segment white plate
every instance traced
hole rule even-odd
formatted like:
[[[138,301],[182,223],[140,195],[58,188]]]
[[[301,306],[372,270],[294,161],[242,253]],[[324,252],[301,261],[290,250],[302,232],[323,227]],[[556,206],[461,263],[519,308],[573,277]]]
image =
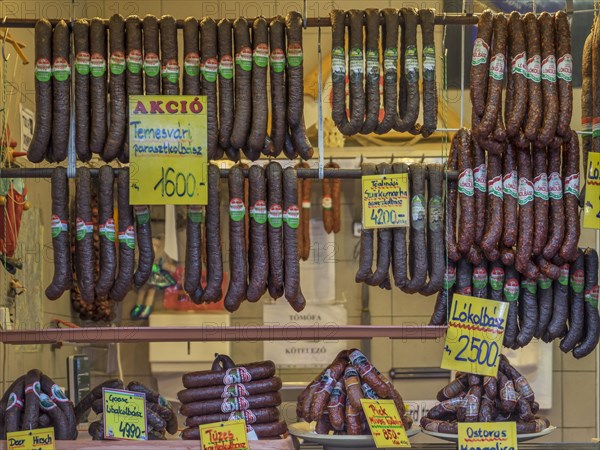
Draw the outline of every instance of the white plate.
[[[322,445],[329,449],[340,448],[366,448],[375,446],[374,441],[371,435],[329,435],[317,434],[311,428],[309,422],[298,422],[288,426],[290,434],[305,441]],[[420,430],[416,426],[406,431],[408,437],[418,434]]]
[[[553,426],[549,426],[549,427],[539,432],[535,433],[517,434],[517,442],[523,442],[539,438],[549,434],[553,432],[557,427]],[[452,442],[458,442],[458,435],[454,434],[450,434],[444,433],[434,432],[423,429],[420,429],[424,434],[444,440]]]

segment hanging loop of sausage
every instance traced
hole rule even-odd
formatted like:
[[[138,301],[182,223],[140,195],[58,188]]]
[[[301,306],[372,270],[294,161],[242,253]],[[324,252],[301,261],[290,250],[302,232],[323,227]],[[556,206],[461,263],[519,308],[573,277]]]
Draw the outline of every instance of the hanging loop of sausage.
[[[579,171],[580,164],[579,153],[579,143],[577,135],[575,131],[571,131],[571,139],[563,145],[563,162],[564,184],[565,231],[565,234],[563,242],[559,252],[560,257],[567,262],[573,262],[577,257],[577,245],[579,241],[580,234],[579,205],[579,180],[580,176]]]
[[[52,137],[51,135],[53,157],[54,161],[60,162],[67,158],[69,143],[70,125],[71,85],[71,69],[69,61],[71,51],[70,42],[70,34],[69,27],[62,19],[54,28],[52,44],[52,55],[53,59],[52,70],[52,101],[53,105],[52,122]]]
[[[126,91],[125,108],[126,114],[124,143],[121,151],[119,155],[119,160],[124,163],[129,162],[129,138],[128,127],[129,119],[128,100],[131,95],[144,95],[142,65],[143,67],[142,46],[142,20],[136,15],[132,15],[127,17],[125,24],[126,45],[125,49],[126,67]]]
[[[109,82],[110,118],[110,124],[102,153],[102,157],[104,161],[109,162],[116,158],[121,150],[124,141],[125,135],[127,116],[126,69],[125,50],[125,21],[121,15],[115,14],[109,19],[109,47],[110,51],[109,66],[110,77]]]
[[[473,180],[473,159],[471,141],[471,132],[465,128],[461,128],[457,133],[458,137],[457,152],[458,170],[459,174],[458,181],[458,192],[460,213],[459,217],[458,232],[458,249],[465,257],[469,252],[475,240],[475,230],[476,224],[472,219],[475,213],[474,185]]]
[[[45,157],[50,142],[52,131],[52,70],[51,66],[52,54],[52,26],[47,19],[41,19],[36,23],[35,30],[35,56],[36,60],[35,73],[35,101],[36,107],[35,112],[36,116],[34,133],[27,154],[28,160],[34,163],[40,163]]]
[[[364,227],[361,227],[360,247],[359,256],[359,267],[355,276],[355,281],[359,283],[363,282],[373,274],[372,269],[374,248],[373,229],[368,229]],[[363,163],[361,166],[361,170],[362,176],[375,175],[376,171],[375,165],[371,163]]]
[[[534,232],[532,252],[534,256],[540,255],[547,241],[549,224],[548,220],[549,204],[548,181],[547,170],[548,164],[546,148],[534,144],[533,159],[533,176],[534,198]]]
[[[473,111],[479,118],[484,114],[488,85],[487,80],[489,68],[489,50],[492,43],[493,20],[494,14],[491,10],[487,9],[479,16],[477,27],[477,36],[474,42],[470,73],[470,94]]]
[[[201,91],[201,72],[200,49],[200,30],[198,21],[195,17],[191,16],[185,19],[183,25],[183,46],[184,70],[182,76],[182,91],[183,95],[200,95]]]
[[[398,227],[392,229],[392,238],[393,242],[392,247],[392,272],[395,286],[401,288],[405,286],[407,282],[407,262],[406,227]],[[409,169],[408,165],[404,163],[392,163],[392,172],[395,174],[404,174],[408,178]]]
[[[378,9],[373,8],[369,8],[364,11],[366,19],[366,41],[365,46],[366,53],[365,57],[366,63],[365,77],[366,111],[365,119],[360,132],[362,134],[368,134],[374,132],[377,126],[380,108],[379,81],[380,80],[379,49],[379,26],[380,14]]]
[[[283,216],[283,172],[280,164],[272,160],[266,168],[268,199],[268,238],[269,260],[270,268],[269,272],[268,285],[269,293],[273,299],[280,298],[284,293],[284,261],[282,220]]]
[[[248,204],[250,212],[249,231],[250,235],[249,246],[249,281],[246,296],[250,302],[255,302],[259,300],[266,291],[269,272],[269,258],[267,222],[268,217],[267,206],[267,189],[264,169],[258,165],[252,165],[249,170],[248,181],[249,179],[249,195]]]
[[[537,139],[538,144],[542,146],[548,145],[555,136],[556,128],[558,123],[559,103],[556,80],[556,64],[554,32],[554,17],[547,12],[543,12],[538,19],[540,29],[541,43],[541,79],[543,103],[543,118],[541,127],[538,132]]]
[[[524,131],[525,136],[529,141],[534,142],[537,138],[537,132],[542,123],[543,103],[541,81],[541,57],[540,30],[538,20],[535,14],[531,13],[527,13],[524,18],[527,48],[526,50],[527,58],[527,62],[528,94],[527,99],[528,103],[527,112],[525,120]]]
[[[333,10],[330,14],[330,18],[332,26],[332,49],[331,53],[332,65],[332,119],[339,130],[345,135],[349,136],[356,133],[356,127],[350,124],[346,110],[346,86],[345,82],[347,73],[346,68],[345,26],[346,14],[345,10]]]
[[[92,155],[89,148],[90,102],[90,70],[89,25],[87,19],[80,19],[75,22],[73,29],[73,38],[75,57],[75,95],[75,144],[78,159],[83,162],[89,161]]]
[[[147,282],[151,275],[155,257],[152,236],[151,219],[149,206],[144,205],[135,205],[134,211],[136,226],[136,238],[139,252],[137,269],[134,274],[134,283],[136,287],[141,287]]]
[[[201,38],[201,65],[202,69],[201,78],[201,89],[202,95],[207,95],[207,138],[208,160],[218,159],[223,155],[223,150],[218,145],[218,118],[217,89],[218,64],[217,55],[217,23],[211,18],[205,18],[200,22]]]
[[[219,135],[218,139],[220,148],[224,149],[225,153],[229,159],[236,162],[239,161],[240,155],[239,149],[236,149],[231,146],[231,136],[234,120],[234,84],[233,75],[234,69],[232,41],[232,33],[233,27],[232,22],[228,19],[221,19],[217,25],[217,35],[219,64],[218,77],[219,81],[218,85],[219,117]]]
[[[404,20],[404,26],[402,34],[402,41],[401,56],[402,60],[401,67],[399,105],[399,114],[396,118],[395,123],[393,127],[395,131],[403,132],[411,130],[414,126],[419,115],[420,94],[419,93],[419,67],[417,49],[417,12],[415,8],[405,7],[400,10],[402,16]]]
[[[252,26],[252,37],[253,55],[252,78],[251,92],[252,98],[252,120],[247,145],[253,154],[259,154],[267,149],[267,154],[271,153],[265,143],[267,135],[268,113],[267,76],[267,68],[269,61],[269,50],[268,25],[265,18],[259,17],[254,22]]]
[[[146,15],[143,20],[143,33],[144,55],[144,60],[143,64],[145,91],[146,95],[155,95],[161,93],[160,86],[160,77],[161,65],[159,57],[159,27],[157,18],[153,15]]]
[[[485,254],[486,258],[490,261],[496,261],[500,255],[498,247],[503,231],[503,207],[504,199],[502,181],[502,158],[499,154],[488,153],[487,178],[487,213],[485,230],[480,244]]]
[[[554,16],[555,32],[556,56],[556,71],[558,94],[558,101],[559,107],[556,134],[566,139],[570,138],[570,124],[572,116],[573,100],[572,80],[573,64],[571,52],[571,33],[568,16],[564,11],[557,11]],[[582,94],[582,108],[584,99]]]
[[[600,84],[593,76],[593,55],[596,55],[597,62],[600,66],[600,52],[592,50],[596,34],[591,31],[587,37],[583,49],[581,99],[581,130],[588,133],[582,135],[582,152],[584,173],[587,173],[588,158],[588,154],[592,149],[593,141],[598,141],[598,147],[595,151],[600,150],[600,138],[593,139],[592,134],[592,127],[593,117],[600,117],[600,106],[594,102],[594,92],[593,87],[596,86],[600,91]],[[579,202],[583,202],[585,198],[585,177],[583,177],[583,184]],[[594,114],[594,108],[598,108],[598,115]],[[600,40],[600,35],[596,38]]]
[[[88,303],[92,303],[95,298],[94,292],[95,268],[95,255],[93,237],[92,206],[91,201],[91,176],[88,168],[83,167],[78,170],[78,180],[76,192],[76,266],[77,280],[80,294],[83,300]]]
[[[447,190],[446,199],[445,235],[445,240],[447,248],[447,255],[449,260],[456,262],[462,257],[457,245],[457,211],[458,185],[457,180],[446,179]],[[447,170],[458,171],[458,156],[459,134],[456,132],[452,140],[446,166],[447,164]]]
[[[382,12],[384,22],[382,32],[383,64],[384,75],[383,76],[383,102],[384,114],[375,131],[378,134],[384,134],[390,131],[395,123],[398,112],[397,108],[398,100],[398,41],[399,19],[398,10],[391,8],[385,8]]]
[[[508,42],[510,63],[510,78],[512,85],[512,96],[510,96],[507,87],[507,95],[506,102],[511,104],[510,113],[507,110],[506,130],[509,138],[515,137],[522,127],[527,109],[527,60],[524,23],[519,13],[514,11],[509,15],[508,30]]]
[[[177,28],[175,19],[170,15],[163,15],[160,20],[159,24],[160,34],[161,67],[162,95],[179,95],[180,91],[179,86],[179,81],[180,69],[178,61],[178,51]]]
[[[298,258],[298,237],[299,215],[297,181],[297,171],[292,167],[288,167],[283,172],[283,226],[284,260],[284,281],[285,297],[292,307],[296,308],[299,296],[301,298],[300,289],[300,270]]]
[[[201,302],[218,302],[222,297],[222,287],[223,274],[220,224],[220,169],[211,163],[208,167],[208,203],[206,207],[206,221],[205,228],[207,279],[207,283],[201,298]]]
[[[193,299],[200,300],[196,293],[202,294],[203,290],[200,284],[202,269],[202,218],[203,212],[201,207],[197,205],[187,205],[186,236],[186,247],[185,264],[184,287],[187,294]]]
[[[96,282],[96,295],[100,298],[105,298],[108,294],[113,284],[116,271],[115,228],[113,215],[114,191],[114,176],[112,168],[108,165],[104,165],[99,169],[98,206],[98,221],[100,248],[99,256],[100,262],[100,268],[98,278]]]
[[[250,129],[252,112],[251,94],[252,58],[252,53],[248,23],[245,18],[240,17],[234,21],[235,75],[235,112],[232,132],[231,137],[231,145],[237,149],[242,149],[247,156],[252,159],[246,147],[246,141]]]
[[[519,206],[518,225],[518,239],[515,266],[516,270],[523,274],[527,272],[527,268],[532,255],[534,232],[534,191],[532,177],[533,172],[531,158],[531,152],[530,148],[518,148],[517,153],[518,179],[518,202]]]
[[[106,31],[103,18],[95,18],[91,20],[90,31],[90,71],[91,75],[90,82],[91,125],[90,138],[90,150],[94,153],[100,154],[103,150],[107,132],[107,116],[106,112],[107,104],[107,64]]]
[[[585,334],[577,347],[573,349],[573,356],[579,359],[586,356],[592,352],[596,347],[600,338],[600,319],[598,311],[598,255],[596,250],[588,248],[584,253],[585,270],[584,297],[585,305],[584,303],[585,312],[584,316],[585,320],[584,326]]]
[[[286,121],[287,99],[285,75],[286,59],[285,19],[281,16],[276,16],[271,22],[269,26],[270,52],[270,62],[269,66],[270,72],[271,96],[271,129],[269,134],[272,144],[272,150],[269,156],[277,157],[283,150],[285,142],[286,128]]]
[[[429,136],[437,129],[438,107],[438,101],[436,77],[436,61],[434,32],[435,10],[427,8],[419,10],[419,16],[421,21],[422,37],[422,56],[423,78],[423,124],[419,129],[424,138]]]

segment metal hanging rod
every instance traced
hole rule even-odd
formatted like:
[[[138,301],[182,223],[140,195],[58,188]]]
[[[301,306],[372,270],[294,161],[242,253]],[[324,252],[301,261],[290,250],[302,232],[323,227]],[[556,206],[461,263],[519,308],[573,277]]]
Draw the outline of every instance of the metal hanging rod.
[[[0,170],[0,179],[5,178],[50,178],[54,168],[10,168]],[[323,170],[324,178],[351,179],[361,179],[362,173],[360,169],[343,169],[327,168]],[[319,178],[319,169],[304,169],[300,168],[296,170],[298,178],[311,178],[315,179]],[[446,173],[448,180],[456,180],[458,176],[458,171],[447,171]],[[229,173],[229,169],[220,169],[221,173],[221,178],[227,178]],[[99,171],[97,168],[89,168],[91,176],[97,176]],[[113,168],[113,171],[118,172],[122,170],[129,170],[126,168]],[[243,169],[245,177],[248,177],[248,169]]]
[[[442,25],[472,25],[477,24],[479,15],[440,14],[435,16],[435,24]],[[1,22],[2,27],[15,28],[34,28],[38,19],[12,18],[7,18]],[[331,27],[331,21],[329,17],[315,17],[306,19],[306,27]],[[57,24],[60,20],[64,20],[70,28],[71,24],[70,19],[48,19],[53,26]],[[179,29],[183,28],[183,20],[179,18],[176,22]],[[104,19],[105,25],[108,26],[109,19]],[[399,16],[400,24],[403,24],[403,18]],[[247,18],[250,23],[256,18]],[[383,24],[383,18],[381,18],[379,23]],[[270,22],[271,19],[266,19]],[[417,20],[420,24],[420,19]]]

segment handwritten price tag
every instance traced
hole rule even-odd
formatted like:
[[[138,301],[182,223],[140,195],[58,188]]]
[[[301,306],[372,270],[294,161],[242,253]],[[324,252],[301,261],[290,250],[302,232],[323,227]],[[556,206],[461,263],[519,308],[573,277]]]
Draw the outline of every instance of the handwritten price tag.
[[[392,448],[411,447],[398,411],[393,400],[379,400],[361,399],[361,403],[374,440],[377,448]]]
[[[246,423],[244,419],[238,420],[218,422],[210,424],[199,425],[200,438],[202,450],[248,450],[249,446],[246,431]]]
[[[207,127],[206,96],[129,96],[129,143],[130,165],[130,203],[134,205],[165,204],[202,205],[207,203]]]
[[[447,333],[441,367],[447,369],[495,377],[497,373],[509,303],[501,302],[455,294],[450,314]]]
[[[583,225],[585,228],[600,229],[600,153],[590,152],[588,154],[588,165],[586,169],[586,186],[584,210],[584,218]]]
[[[6,437],[8,450],[55,450],[54,428],[44,428],[40,429],[13,432],[9,432]]]
[[[384,228],[405,227],[409,227],[408,186],[408,174],[392,174],[388,175],[372,175],[362,177],[363,208],[363,226],[368,229],[377,228]],[[419,205],[414,205],[416,209],[413,209],[413,216],[424,223],[425,213],[424,201]]]
[[[146,400],[145,394],[136,392],[103,388],[103,396],[104,438],[109,439],[142,440],[147,440]]]
[[[486,423],[458,423],[458,450],[477,450],[482,448],[512,450],[517,450],[517,443],[516,422],[490,422]]]

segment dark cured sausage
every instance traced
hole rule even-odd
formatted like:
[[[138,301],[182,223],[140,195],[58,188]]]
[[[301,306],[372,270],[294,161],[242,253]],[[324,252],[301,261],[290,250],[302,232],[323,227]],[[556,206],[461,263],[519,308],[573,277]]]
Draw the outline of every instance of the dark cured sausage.
[[[234,25],[235,73],[235,112],[232,132],[231,137],[231,146],[237,149],[243,149],[247,156],[252,160],[254,156],[259,157],[261,152],[249,154],[247,149],[245,149],[246,140],[250,129],[252,112],[251,93],[251,88],[252,52],[248,24],[246,19],[240,17],[234,21]]]
[[[93,231],[91,195],[91,176],[88,168],[83,167],[78,170],[78,180],[76,192],[76,266],[77,280],[80,294],[83,300],[88,303],[92,303],[95,298],[94,292],[95,268],[95,255],[93,237]]]
[[[53,158],[57,162],[63,161],[67,156],[69,143],[70,125],[70,109],[71,101],[70,97],[71,79],[71,69],[69,64],[69,60],[71,51],[70,44],[70,32],[66,23],[62,19],[54,28],[52,43],[52,55],[53,59],[52,70],[52,102],[53,106],[52,119],[52,133],[51,137]]]
[[[509,248],[513,247],[517,241],[517,233],[518,229],[517,224],[518,212],[517,214],[518,196],[517,154],[516,149],[513,145],[508,144],[503,154],[503,218],[504,222],[503,227],[502,243]]]
[[[211,423],[230,420],[246,420],[247,424],[266,423],[278,420],[280,416],[279,411],[275,408],[259,408],[259,409],[239,411],[235,411],[230,413],[219,413],[200,416],[191,416],[186,418],[185,425],[189,427],[197,427],[198,425]]]
[[[548,183],[549,205],[549,225],[548,238],[542,252],[543,257],[547,260],[551,260],[556,255],[560,248],[564,239],[565,225],[563,194],[563,188],[561,174],[561,146],[556,146],[552,145],[548,147]]]
[[[494,14],[491,10],[487,9],[479,16],[477,27],[477,36],[474,42],[472,56],[470,75],[470,93],[471,101],[474,113],[479,117],[483,116],[487,95],[487,89],[488,85],[487,80],[489,69],[489,50],[492,42],[493,20]]]
[[[186,235],[186,247],[185,262],[184,289],[189,296],[194,300],[199,301],[201,298],[195,295],[197,293],[201,295],[203,292],[202,286],[200,285],[202,269],[202,207],[195,205],[187,205]]]
[[[179,95],[179,79],[180,69],[178,63],[178,46],[176,20],[170,15],[163,15],[159,21],[160,38],[162,95]]]
[[[220,220],[220,169],[212,164],[208,166],[208,203],[206,207],[206,220],[205,231],[206,251],[207,283],[201,298],[201,302],[216,302],[220,300],[222,296],[222,287],[221,289],[223,275],[221,241]]]
[[[568,330],[565,336],[560,343],[560,350],[566,353],[572,350],[580,341],[584,334],[584,319],[585,310],[584,306],[585,290],[585,265],[584,254],[579,248],[576,260],[571,264],[569,278],[569,302],[570,308],[569,315]]]
[[[459,178],[458,179],[458,194],[460,211],[458,229],[458,249],[463,255],[467,255],[474,242],[476,224],[473,218],[475,215],[475,208],[473,180],[473,165],[471,141],[471,134],[469,130],[465,128],[461,128],[457,133],[458,137],[457,147],[458,167]]]
[[[265,142],[267,134],[268,110],[267,79],[267,68],[269,60],[268,26],[265,18],[259,17],[254,22],[252,26],[252,35],[253,55],[252,78],[251,94],[252,96],[252,120],[247,145],[253,154],[260,153],[266,147]]]
[[[456,262],[462,257],[458,249],[456,237],[457,217],[457,188],[458,184],[456,180],[451,180],[446,177],[447,191],[446,195],[447,201],[445,223],[445,239],[448,259]],[[450,150],[447,161],[447,169],[456,171],[458,168],[458,150],[459,136],[457,132],[452,139]]]
[[[541,127],[538,132],[537,141],[540,146],[548,145],[555,135],[558,118],[559,109],[557,88],[556,83],[556,64],[554,34],[554,21],[553,16],[546,12],[543,12],[538,19],[540,29],[541,41],[541,78],[543,102],[543,119]]]
[[[455,293],[457,294],[471,296],[472,294],[472,283],[473,267],[471,263],[467,260],[463,258],[457,263],[456,278],[456,288]]]
[[[234,118],[234,86],[233,75],[234,69],[232,39],[232,22],[228,19],[221,19],[217,25],[217,35],[219,66],[219,84],[218,88],[219,92],[218,96],[219,104],[219,135],[218,140],[220,148],[225,150],[227,157],[233,161],[238,162],[240,157],[239,149],[236,149],[231,146],[231,133],[233,128]]]
[[[510,111],[507,111],[506,129],[508,137],[514,138],[520,131],[527,111],[527,60],[524,23],[520,15],[517,11],[513,11],[510,15],[508,25],[509,38],[508,42],[509,46],[509,55],[511,63],[509,77],[512,84],[512,95],[509,99],[509,91],[507,87],[507,94],[506,103],[511,105]]]
[[[272,152],[270,156],[278,156],[283,150],[285,142],[286,129],[287,91],[286,93],[285,70],[286,62],[285,51],[286,47],[285,36],[285,19],[281,16],[276,16],[271,22],[269,26],[270,52],[270,62],[269,67],[270,71],[271,99],[271,129],[269,134],[272,144]]]
[[[389,276],[389,272],[392,253],[392,229],[380,228],[377,231],[377,258],[376,269],[371,276],[364,281],[371,286],[378,286],[386,280]],[[377,174],[382,175],[391,174],[391,166],[387,163],[381,163],[377,165]],[[424,211],[424,198],[420,206]],[[424,223],[422,225],[423,233],[425,232]],[[422,172],[425,169],[421,168]],[[423,188],[424,186],[424,178],[423,181]]]
[[[114,178],[113,169],[107,165],[103,165],[99,170],[98,207],[98,223],[100,246],[100,267],[95,289],[96,294],[99,298],[103,298],[107,296],[112,286],[116,271],[115,227],[113,206]]]
[[[304,119],[304,88],[302,34],[302,18],[301,14],[295,11],[291,11],[286,17],[287,55],[287,68],[286,72],[287,88],[287,118],[294,150],[302,159],[307,160],[311,158],[314,151],[306,135]]]
[[[75,58],[74,66],[75,70],[75,90],[74,94],[75,98],[75,145],[78,159],[83,162],[89,161],[92,155],[89,148],[90,94],[90,64],[89,41],[89,22],[85,19],[78,19],[73,26],[73,39]],[[38,107],[36,104],[36,113]]]
[[[140,18],[136,15],[127,16],[125,23],[126,43],[126,82],[127,96],[125,100],[125,104],[126,116],[128,117],[128,99],[130,95],[144,95],[142,66],[143,62],[142,51],[142,32],[141,28],[142,22]],[[129,162],[129,147],[128,118],[126,120],[124,135],[125,135],[124,144],[121,152],[119,156],[120,161],[125,162]]]
[[[569,264],[564,264],[560,269],[560,277],[556,280],[553,281],[553,301],[554,299],[552,318],[547,328],[547,333],[544,337],[544,341],[548,342],[564,335],[567,329],[567,322],[569,315]]]
[[[246,230],[245,224],[246,206],[244,202],[244,174],[242,169],[238,164],[229,170],[229,231],[230,249],[229,253],[230,275],[230,281],[225,300],[225,306],[228,311],[232,312],[238,309],[245,298],[247,287],[247,274],[248,272],[246,252]]]
[[[556,133],[564,138],[569,138],[570,127],[573,105],[572,78],[572,64],[573,66],[571,51],[571,33],[568,16],[564,11],[557,11],[554,16],[555,32],[556,54],[556,72],[558,92],[558,101],[559,105],[558,118]],[[584,55],[584,64],[586,58]]]
[[[532,178],[531,152],[528,147],[523,149],[519,148],[517,151],[518,169],[519,182],[518,187],[519,219],[519,225],[517,251],[515,262],[515,268],[521,273],[526,272],[528,264],[530,260],[532,252],[534,232],[534,192]]]
[[[534,199],[534,226],[533,245],[532,249],[533,255],[540,255],[547,241],[549,221],[548,220],[549,200],[547,170],[547,149],[534,144],[533,157],[533,177]]]
[[[507,316],[504,337],[504,346],[511,348],[514,346],[519,331],[518,328],[518,310],[517,301],[519,297],[520,291],[519,273],[511,266],[505,266],[504,297],[504,301],[509,302],[509,308]]]
[[[533,337],[535,332],[536,326],[538,322],[538,307],[536,295],[537,293],[537,281],[528,278],[524,278],[522,281],[520,298],[518,304],[519,308],[520,324],[520,330],[515,343],[522,348],[529,343]]]
[[[402,38],[402,58],[399,103],[399,113],[396,117],[395,123],[393,127],[396,131],[402,132],[411,130],[415,124],[419,114],[419,103],[420,99],[419,88],[419,69],[417,51],[417,9],[409,7],[405,7],[400,10],[404,23]],[[404,89],[405,93],[405,98],[402,94]],[[405,90],[402,85],[406,86]]]
[[[283,171],[283,231],[284,253],[284,282],[285,296],[287,300],[294,309],[298,308],[303,309],[304,305],[299,301],[300,293],[300,271],[298,257],[298,236],[299,214],[296,169],[289,167]]]
[[[52,215],[51,226],[54,266],[54,274],[52,282],[46,289],[45,293],[47,298],[51,300],[56,300],[67,290],[71,288],[72,284],[71,253],[70,245],[68,204],[69,192],[69,185],[65,168],[58,167],[53,170],[51,178],[52,208]]]
[[[585,334],[580,343],[573,351],[573,356],[579,359],[591,353],[596,347],[600,338],[600,318],[598,312],[598,297],[599,293],[598,282],[598,255],[596,250],[587,248],[584,254],[585,268],[585,301],[584,306],[585,312],[584,316],[585,320]]]
[[[249,179],[249,193],[250,225],[249,223],[250,243],[249,256],[251,263],[249,266],[249,282],[246,296],[249,301],[253,302],[258,300],[266,292],[269,270],[269,258],[267,228],[267,200],[265,170],[260,166],[256,165],[252,165],[249,170],[248,181]]]
[[[299,258],[303,261],[307,261],[310,255],[311,242],[310,238],[311,196],[311,188],[312,182],[310,178],[298,179],[298,190],[299,200],[301,204],[300,213],[300,224],[298,232],[299,242]],[[295,167],[306,169],[310,168],[309,164],[303,161],[295,166]]]
[[[493,43],[488,82],[488,89],[485,108],[479,124],[473,128],[473,132],[477,139],[484,139],[492,133],[497,122],[501,105],[503,80],[504,76],[505,60],[505,52],[508,30],[507,20],[504,14],[498,13],[494,15],[493,24],[494,39]]]
[[[365,41],[366,59],[365,88],[366,102],[365,100],[366,110],[365,119],[360,132],[362,134],[368,134],[374,132],[377,126],[380,108],[379,83],[380,78],[379,51],[379,26],[380,14],[378,9],[372,8],[367,8],[364,12],[366,20],[366,37]]]
[[[373,240],[374,233],[373,229],[367,229],[362,226],[361,231],[359,259],[359,267],[355,276],[355,281],[358,283],[363,282],[372,275],[372,270],[374,247],[374,238]],[[361,168],[362,176],[374,175],[376,171],[375,165],[370,163],[362,163]]]
[[[118,226],[119,254],[119,262],[118,273],[114,283],[110,291],[110,299],[117,301],[122,301],[130,289],[133,282],[135,251],[135,233],[133,227],[133,221],[132,208],[129,202],[129,171],[125,170],[121,170],[117,175]]]
[[[404,292],[411,293],[417,292],[423,288],[426,282],[427,274],[427,244],[426,240],[427,212],[427,207],[425,197],[425,165],[420,163],[414,163],[409,167],[410,173],[410,191],[411,195],[410,212],[411,216],[410,227],[409,252],[409,270],[410,278],[403,290]]]
[[[266,172],[268,187],[268,228],[269,272],[268,285],[269,293],[272,298],[276,299],[282,296],[284,291],[283,234],[282,226],[283,224],[283,212],[282,208],[283,200],[282,169],[279,163],[272,161],[266,167]]]
[[[335,124],[342,134],[349,136],[355,134],[358,130],[358,125],[349,122],[346,110],[346,87],[345,82],[347,73],[346,68],[345,29],[346,12],[342,10],[332,10],[330,16],[332,31],[332,50],[331,54],[332,62],[332,118]],[[359,37],[355,32],[353,39],[352,28],[349,26],[349,41],[350,49],[355,40],[358,48],[362,57],[362,36],[359,42]],[[351,93],[351,102],[357,96]]]
[[[260,380],[273,377],[275,374],[275,364],[271,361],[263,361],[249,364],[241,365],[223,370],[209,370],[192,372],[184,374],[182,378],[183,386],[188,389],[191,388],[198,388],[217,385],[226,385],[256,380]]]
[[[266,379],[228,385],[222,386],[217,385],[199,388],[186,389],[181,391],[176,395],[182,404],[212,399],[238,397],[243,397],[277,391],[281,389],[282,383],[280,377],[274,377]]]
[[[579,206],[579,169],[580,165],[579,158],[579,143],[577,135],[574,131],[571,131],[571,136],[569,141],[564,144],[563,151],[564,156],[563,165],[564,187],[565,223],[565,236],[559,254],[562,259],[568,262],[574,261],[578,252],[577,245],[579,241],[580,233]]]
[[[541,339],[545,335],[549,323],[552,317],[553,303],[553,299],[552,280],[544,275],[539,275],[537,282],[537,299],[539,314],[539,316],[534,335],[534,337]]]
[[[52,70],[51,66],[52,54],[52,26],[47,19],[41,19],[36,23],[35,30],[35,56],[36,60],[35,75],[35,92],[36,116],[34,133],[28,149],[27,156],[29,160],[34,163],[38,163],[43,160],[49,146],[52,132]]]
[[[392,272],[394,279],[394,283],[396,287],[403,288],[407,282],[407,260],[406,227],[398,227],[392,229],[392,237],[393,241],[392,248]],[[398,174],[408,174],[409,170],[408,164],[400,163],[395,163],[391,165],[393,173]],[[440,244],[443,250],[443,236]],[[432,204],[435,205],[435,200]],[[442,265],[443,263],[443,256],[442,258]]]
[[[490,287],[489,292],[489,299],[497,301],[503,301],[503,291],[505,275],[503,263],[499,260],[490,262],[489,270],[489,283]]]
[[[106,40],[106,31],[103,18],[95,18],[91,20],[90,29],[90,70],[91,74],[90,83],[91,124],[90,141],[90,150],[94,153],[100,153],[104,150],[104,145],[107,132],[107,116],[106,112],[107,102],[107,73],[106,61],[107,57]]]
[[[136,287],[141,287],[147,282],[152,272],[152,268],[155,257],[152,236],[151,221],[150,210],[148,206],[139,206],[135,205],[134,211],[136,226],[136,238],[139,252],[137,269],[134,274],[134,283]]]
[[[199,25],[198,20],[194,17],[190,16],[185,19],[183,25],[183,44],[184,48],[183,52],[184,70],[182,76],[182,91],[183,95],[200,95],[201,91],[201,78],[200,55],[199,32]],[[230,112],[233,113],[233,107]]]
[[[600,65],[600,51],[593,52],[594,40],[595,34],[592,29],[585,41],[583,49],[582,60],[582,75],[581,98],[581,130],[589,134],[582,135],[582,152],[584,173],[587,173],[588,159],[588,154],[592,149],[593,142],[592,131],[592,124],[594,115],[594,107],[598,108],[600,112],[600,107],[594,103],[593,86],[594,82],[600,88],[595,78],[593,78],[593,54],[596,54],[596,62]],[[580,199],[585,199],[585,176],[584,181]]]
[[[442,289],[439,291],[433,313],[430,320],[430,325],[444,325],[447,321],[447,311],[452,301],[455,289],[456,281],[456,269],[455,264],[452,260],[448,260],[446,264]]]
[[[206,400],[199,402],[195,402],[184,404],[180,407],[180,414],[187,416],[199,416],[208,414],[212,414],[220,412],[229,412],[250,409],[278,406],[281,402],[281,398],[279,392],[273,392],[246,397]]]
[[[218,148],[218,124],[217,85],[218,66],[217,53],[217,23],[211,18],[204,17],[200,24],[202,38],[201,43],[201,89],[202,95],[207,95],[207,138],[208,160],[219,159],[223,153],[223,149]]]
[[[538,130],[542,123],[543,103],[541,81],[541,62],[540,31],[537,16],[533,13],[527,13],[524,17],[527,47],[526,52],[527,56],[528,100],[528,108],[523,129],[525,136],[529,141],[534,142],[537,138]]]
[[[435,10],[429,8],[419,10],[419,16],[421,21],[422,37],[423,96],[423,124],[419,129],[424,138],[429,136],[437,129],[438,107],[438,103],[436,79],[436,62],[434,32]]]
[[[472,147],[473,167],[473,187],[475,207],[475,214],[474,218],[477,224],[486,224],[486,216],[488,211],[486,207],[487,188],[486,190],[487,179],[486,153],[476,140],[472,139],[471,143]],[[474,243],[479,246],[484,234],[485,226],[476,226],[475,233]],[[494,154],[492,151],[487,154]]]
[[[109,46],[110,52],[109,65],[110,77],[109,82],[110,104],[110,124],[102,153],[102,157],[104,161],[109,162],[116,158],[121,150],[124,141],[127,117],[126,69],[125,50],[125,21],[121,15],[115,14],[109,19]]]
[[[375,131],[378,134],[385,134],[391,130],[395,122],[398,112],[397,108],[398,96],[398,75],[397,71],[398,59],[398,41],[399,19],[398,10],[391,8],[382,9],[383,21],[382,32],[383,64],[384,75],[383,76],[383,102],[384,114]],[[340,91],[343,99],[345,99],[345,92],[342,81],[342,88]],[[343,74],[345,77],[345,64],[342,62],[340,66],[344,70]],[[341,106],[345,109],[345,103]],[[342,45],[343,43],[343,32],[342,34]]]
[[[21,428],[25,430],[35,429],[38,428],[38,422],[40,403],[40,397],[41,392],[40,381],[41,373],[38,369],[33,369],[28,371],[25,377],[24,399],[25,399],[22,418]]]
[[[494,261],[498,259],[499,255],[498,244],[501,238],[503,229],[503,206],[504,200],[502,184],[502,161],[501,156],[492,153],[488,153],[487,181],[488,209],[488,215],[484,234],[480,243],[481,247],[489,261]]]
[[[143,20],[144,61],[143,63],[145,91],[146,95],[160,94],[160,72],[161,66],[159,58],[159,28],[157,18],[153,15],[146,15]]]

